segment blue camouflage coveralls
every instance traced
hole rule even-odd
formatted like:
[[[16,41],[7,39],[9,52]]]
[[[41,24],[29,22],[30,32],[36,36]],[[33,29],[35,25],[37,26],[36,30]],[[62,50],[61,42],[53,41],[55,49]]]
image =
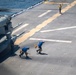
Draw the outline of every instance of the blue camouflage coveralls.
[[[36,51],[40,53],[41,53],[42,49],[42,46],[44,42],[42,41],[41,40],[38,44],[38,48],[40,48]]]
[[[28,56],[27,50],[29,50],[29,47],[26,47],[22,48],[22,51],[19,56],[21,57],[24,53],[25,53],[25,54],[27,58],[27,54]]]

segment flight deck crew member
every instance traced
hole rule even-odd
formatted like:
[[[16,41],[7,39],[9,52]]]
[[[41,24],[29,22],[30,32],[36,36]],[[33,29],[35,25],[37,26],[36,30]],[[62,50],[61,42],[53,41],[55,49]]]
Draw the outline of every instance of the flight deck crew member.
[[[37,46],[34,47],[37,48],[38,46],[38,50],[35,50],[40,54],[42,50],[42,46],[44,42],[42,41],[40,41]]]
[[[26,57],[28,57],[28,53],[27,50],[29,50],[29,47],[25,47],[21,49],[23,50],[20,51],[20,56],[19,54],[20,58],[25,52]]]
[[[62,6],[62,4],[60,4],[59,7],[59,13],[62,14],[61,12]]]

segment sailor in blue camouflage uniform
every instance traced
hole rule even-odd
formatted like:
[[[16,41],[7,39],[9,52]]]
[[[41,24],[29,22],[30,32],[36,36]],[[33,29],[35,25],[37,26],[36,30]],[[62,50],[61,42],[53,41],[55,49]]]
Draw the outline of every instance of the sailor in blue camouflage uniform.
[[[34,47],[37,48],[38,46],[38,50],[37,51],[36,49],[37,53],[41,54],[42,48],[42,46],[44,42],[42,41],[40,41],[37,46]]]
[[[28,53],[27,50],[29,50],[29,47],[23,47],[21,51],[20,52],[20,56],[19,54],[20,58],[25,52],[26,57],[28,57]]]

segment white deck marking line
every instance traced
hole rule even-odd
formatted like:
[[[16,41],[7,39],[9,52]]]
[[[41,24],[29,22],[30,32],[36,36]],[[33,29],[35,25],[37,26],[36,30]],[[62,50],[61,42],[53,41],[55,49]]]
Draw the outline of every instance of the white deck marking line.
[[[45,39],[35,38],[31,38],[28,40],[36,40],[47,41],[55,42],[64,43],[72,43],[72,41],[61,40],[57,40],[49,39]]]
[[[70,26],[72,27],[67,27],[54,29],[48,30],[44,30],[39,32],[50,32],[55,31],[64,30],[76,28],[76,26]]]
[[[38,16],[38,17],[42,17],[48,13],[52,11],[50,10],[49,10],[44,13]]]
[[[16,33],[17,32],[23,28],[29,25],[30,24],[25,24],[21,26],[12,32],[12,34]]]

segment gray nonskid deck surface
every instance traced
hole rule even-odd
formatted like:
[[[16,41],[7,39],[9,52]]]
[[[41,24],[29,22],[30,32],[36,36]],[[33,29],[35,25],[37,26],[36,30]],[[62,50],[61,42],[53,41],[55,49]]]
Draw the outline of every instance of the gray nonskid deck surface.
[[[76,5],[64,13],[60,16],[55,19],[46,26],[44,27],[39,31],[19,45],[20,48],[15,52],[15,56],[10,57],[6,59],[6,60],[1,63],[0,64],[0,74],[3,75],[76,75],[76,32],[75,34],[76,30],[76,13],[75,15],[76,9],[75,11]],[[25,31],[25,33],[29,32],[29,31],[45,21],[46,20],[51,17],[55,14],[58,13],[58,5],[50,5],[42,4],[24,13],[19,15],[16,17],[12,19],[13,25],[14,26],[18,24],[19,23],[23,22],[22,27],[24,24],[28,24],[28,26],[23,29],[19,30],[16,34],[20,33],[21,31]],[[53,41],[48,41],[46,40],[42,47],[43,47],[43,51],[41,52],[44,54],[38,54],[37,55],[36,50],[33,46],[39,42],[37,39],[44,39],[55,40]],[[19,50],[25,46],[29,46],[30,48],[30,50],[28,50],[29,56],[29,58],[27,59],[24,54],[21,59],[19,56]],[[48,10],[52,10],[49,13],[41,17],[37,17]],[[46,30],[54,30],[54,31],[45,32],[45,33],[40,32]],[[62,6],[65,8],[67,6],[66,4]],[[64,28],[66,29],[56,30],[60,28]],[[31,38],[36,38],[36,40],[31,40]],[[66,41],[71,41],[71,43],[69,42]],[[64,41],[66,42],[61,42]],[[70,27],[72,28],[69,28]],[[57,41],[58,40],[60,41]]]

